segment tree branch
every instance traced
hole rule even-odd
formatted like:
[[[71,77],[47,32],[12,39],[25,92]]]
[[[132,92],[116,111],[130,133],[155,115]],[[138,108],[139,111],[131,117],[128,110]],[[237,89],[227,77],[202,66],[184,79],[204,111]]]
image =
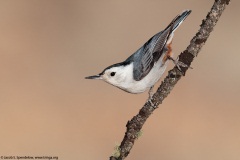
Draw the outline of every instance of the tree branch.
[[[132,118],[126,125],[127,129],[123,140],[119,148],[120,156],[118,157],[111,156],[109,160],[122,160],[126,158],[130,152],[134,144],[135,140],[136,140],[141,129],[148,118],[153,112],[163,101],[168,95],[176,84],[186,72],[188,68],[181,67],[181,71],[180,72],[176,66],[168,72],[168,75],[161,84],[157,91],[153,96],[152,102],[153,106],[148,102],[146,102],[137,115]],[[224,10],[227,4],[229,4],[230,0],[215,0],[210,12],[207,15],[206,19],[202,21],[201,27],[191,41],[189,45],[186,50],[181,53],[178,60],[189,66],[193,60],[198,54],[202,47],[205,43]]]

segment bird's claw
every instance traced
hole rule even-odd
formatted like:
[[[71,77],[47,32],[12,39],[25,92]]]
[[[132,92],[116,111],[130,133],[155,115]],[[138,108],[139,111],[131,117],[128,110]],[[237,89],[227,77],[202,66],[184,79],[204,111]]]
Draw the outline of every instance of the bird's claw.
[[[181,68],[179,67],[183,67],[193,69],[193,68],[180,61],[179,60],[179,55],[176,60],[174,59],[170,56],[168,56],[168,59],[173,61],[173,62],[181,72]]]
[[[154,86],[152,86],[149,91],[148,93],[149,95],[148,101],[151,105],[152,107],[156,109],[157,108],[153,103],[152,101],[153,97],[154,94],[153,89]]]

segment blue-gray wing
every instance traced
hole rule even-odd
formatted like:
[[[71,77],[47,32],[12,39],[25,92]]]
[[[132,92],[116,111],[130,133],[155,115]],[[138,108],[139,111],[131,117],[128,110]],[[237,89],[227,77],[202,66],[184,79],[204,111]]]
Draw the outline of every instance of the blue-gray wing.
[[[133,55],[135,57],[132,57],[134,61],[133,62],[133,78],[137,81],[138,81],[144,78],[150,71],[154,65],[159,59],[164,52],[164,46],[165,46],[170,34],[171,28],[168,29],[158,33],[155,35],[150,39]]]
[[[171,35],[179,26],[191,12],[191,10],[187,10],[182,13],[174,18],[170,24],[166,27],[166,29],[158,33],[151,38],[138,50],[130,57],[126,60],[133,61],[133,78],[137,81],[138,81],[144,78],[150,71],[154,65],[165,52],[166,54],[166,48],[165,46],[168,40]]]

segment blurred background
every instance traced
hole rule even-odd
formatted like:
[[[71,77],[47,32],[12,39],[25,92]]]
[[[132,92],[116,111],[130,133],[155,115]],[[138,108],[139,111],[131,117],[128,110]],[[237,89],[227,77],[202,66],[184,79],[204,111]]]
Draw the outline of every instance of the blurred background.
[[[114,146],[122,141],[127,121],[136,115],[148,97],[147,93],[135,95],[127,93],[101,81],[85,80],[84,77],[99,73],[106,67],[112,64],[123,61],[141,46],[152,36],[166,27],[174,17],[185,9],[192,9],[192,13],[175,33],[175,37],[173,41],[173,50],[176,56],[185,49],[212,5],[214,0],[191,1],[185,0],[178,1],[172,0],[165,1],[161,0],[123,0],[119,1],[107,0],[97,1],[69,0],[14,0],[8,1],[0,0],[0,129],[0,156],[57,156],[63,160],[84,160],[107,159],[112,154]],[[210,37],[198,56],[192,64],[193,69],[188,71],[171,93],[148,120],[143,129],[143,135],[135,144],[127,159],[150,160],[162,159],[167,160],[233,160],[240,159],[240,70],[239,35],[240,21],[236,20],[240,13],[239,7],[240,1],[232,1],[225,11]],[[169,64],[168,70],[172,68],[173,64]],[[154,87],[159,86],[160,82]]]

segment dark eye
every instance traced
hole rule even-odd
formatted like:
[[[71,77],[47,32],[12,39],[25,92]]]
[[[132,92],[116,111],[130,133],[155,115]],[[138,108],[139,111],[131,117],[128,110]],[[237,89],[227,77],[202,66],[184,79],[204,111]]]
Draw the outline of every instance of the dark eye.
[[[110,75],[113,76],[114,76],[116,72],[111,72]]]

